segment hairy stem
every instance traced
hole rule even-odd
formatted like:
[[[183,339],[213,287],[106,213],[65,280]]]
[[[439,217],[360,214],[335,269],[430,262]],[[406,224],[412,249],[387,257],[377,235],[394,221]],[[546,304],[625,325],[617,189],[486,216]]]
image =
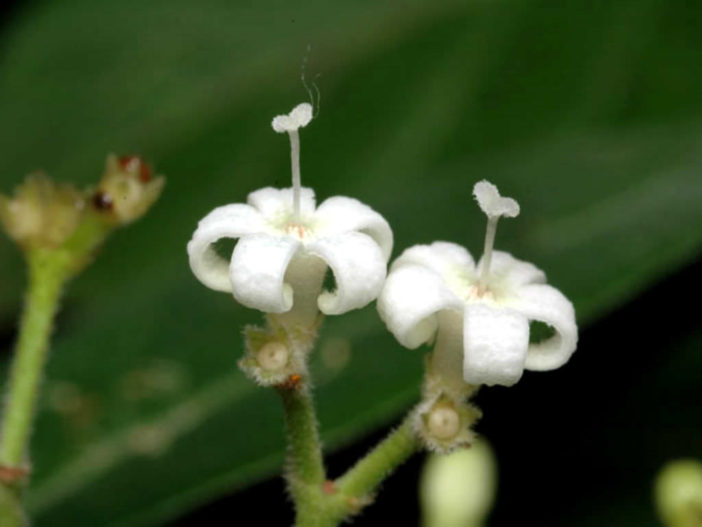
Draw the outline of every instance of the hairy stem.
[[[358,500],[361,504],[368,501],[379,485],[393,473],[395,469],[403,463],[421,447],[412,429],[412,419],[415,412],[411,412],[401,425],[390,434],[336,482],[336,487],[340,493],[348,498]]]
[[[2,423],[2,441],[0,447],[0,463],[6,467],[21,467],[24,463],[27,452],[39,389],[48,349],[49,339],[63,286],[69,276],[69,266],[70,260],[63,252],[54,252],[35,248],[27,253],[29,283],[11,370],[5,410]]]
[[[279,390],[282,398],[289,444],[288,454],[289,458],[288,477],[295,484],[317,485],[321,486],[325,478],[325,471],[323,463],[316,416],[309,388],[305,384],[292,388],[283,388]]]

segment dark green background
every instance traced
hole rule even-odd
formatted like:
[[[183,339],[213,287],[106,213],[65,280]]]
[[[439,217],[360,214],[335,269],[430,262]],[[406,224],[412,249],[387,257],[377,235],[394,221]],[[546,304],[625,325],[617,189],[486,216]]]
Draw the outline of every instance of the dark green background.
[[[320,116],[302,133],[302,180],[320,196],[351,195],[378,209],[395,229],[396,253],[412,244],[446,238],[480,250],[485,222],[469,195],[476,179],[488,178],[523,205],[521,217],[501,223],[497,246],[546,269],[550,281],[574,301],[583,333],[580,349],[565,368],[549,374],[528,374],[516,388],[484,390],[480,401],[486,417],[478,428],[495,444],[503,478],[494,524],[513,525],[516,518],[555,525],[656,525],[648,490],[656,469],[669,457],[701,454],[699,308],[694,305],[702,235],[702,4],[677,0],[546,2],[509,1],[437,2],[229,2],[63,0],[15,4],[0,27],[0,188],[7,193],[31,170],[44,169],[57,179],[86,184],[97,181],[106,152],[141,153],[169,178],[164,196],[146,219],[114,236],[95,265],[73,283],[59,320],[34,440],[33,486],[28,498],[38,526],[156,526],[278,471],[283,456],[282,417],[274,394],[251,386],[237,369],[242,325],[259,317],[196,282],[188,269],[184,247],[199,219],[216,205],[243,201],[247,193],[265,185],[289,185],[287,141],[270,130],[270,119],[308,97],[298,77],[309,44],[308,77],[317,77],[322,96]],[[325,441],[332,450],[388,424],[416,397],[423,353],[403,350],[391,339],[371,308],[326,321],[320,345],[349,342],[352,356],[343,369],[316,360],[319,409]],[[4,236],[0,241],[0,324],[3,350],[9,354],[23,283],[20,255]],[[412,467],[386,484],[387,496],[365,520],[370,526],[401,513],[415,497]],[[261,505],[286,511],[276,486],[265,486],[215,507],[239,516]]]

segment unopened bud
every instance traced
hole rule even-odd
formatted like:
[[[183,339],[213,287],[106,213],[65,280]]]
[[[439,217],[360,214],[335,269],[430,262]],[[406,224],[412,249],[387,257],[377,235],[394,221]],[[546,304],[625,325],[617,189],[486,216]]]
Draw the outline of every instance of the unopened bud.
[[[656,501],[659,514],[666,527],[702,527],[702,463],[696,460],[689,459],[670,462],[661,470],[656,482]]]
[[[9,236],[24,248],[55,248],[61,246],[75,231],[82,217],[85,205],[83,195],[70,185],[56,183],[44,174],[36,173],[28,176],[25,181],[17,188],[13,197],[0,196],[0,220]]]
[[[479,440],[470,448],[457,450],[447,455],[432,454],[426,462],[420,481],[420,495],[422,507],[423,523],[426,527],[476,527],[483,524],[493,504],[496,491],[496,465],[493,453],[488,444],[483,440]]]
[[[129,223],[139,218],[150,208],[160,195],[166,180],[161,176],[153,177],[149,166],[140,158],[135,156],[119,157],[111,154],[107,157],[105,172],[93,197],[93,204],[96,209],[112,217],[119,223]]]

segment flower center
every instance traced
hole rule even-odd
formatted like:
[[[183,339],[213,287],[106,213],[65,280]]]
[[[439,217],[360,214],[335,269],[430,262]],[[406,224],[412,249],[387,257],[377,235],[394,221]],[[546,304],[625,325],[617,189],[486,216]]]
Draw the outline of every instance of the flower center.
[[[470,301],[491,300],[495,300],[494,292],[487,288],[487,284],[483,285],[479,282],[469,286],[467,291],[465,294],[465,300]]]
[[[305,226],[298,223],[293,223],[286,224],[285,229],[285,233],[292,236],[296,237],[301,240],[311,235],[310,229]]]

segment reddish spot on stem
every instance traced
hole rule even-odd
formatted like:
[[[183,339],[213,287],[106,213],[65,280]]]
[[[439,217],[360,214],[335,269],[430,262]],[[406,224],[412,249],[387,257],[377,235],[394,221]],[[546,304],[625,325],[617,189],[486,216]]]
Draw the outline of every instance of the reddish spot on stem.
[[[9,467],[0,465],[0,482],[7,484],[11,484],[21,480],[28,474],[28,470],[24,468],[16,467]]]
[[[331,480],[327,480],[323,483],[322,488],[323,492],[329,495],[333,495],[336,494],[337,490],[335,483]]]

